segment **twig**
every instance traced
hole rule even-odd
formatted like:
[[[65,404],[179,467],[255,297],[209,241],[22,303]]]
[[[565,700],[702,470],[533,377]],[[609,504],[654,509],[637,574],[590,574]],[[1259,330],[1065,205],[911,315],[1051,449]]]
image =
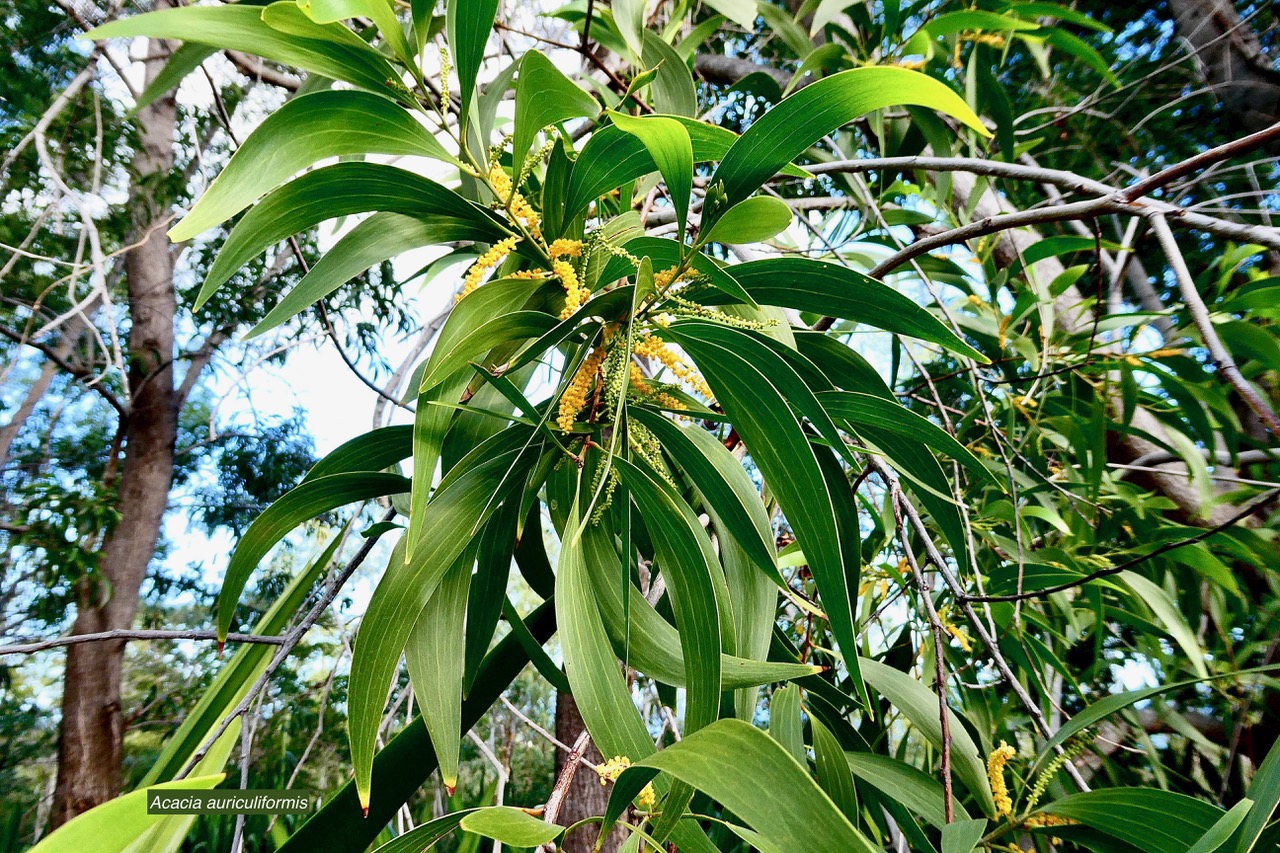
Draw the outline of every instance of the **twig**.
[[[1119,564],[1090,573],[1072,581],[1029,592],[1006,595],[958,596],[962,602],[1011,602],[1045,596],[1077,587],[1097,579],[1120,573],[1161,555],[1202,541],[1233,526],[1256,511],[1261,506],[1280,495],[1280,487],[1276,487],[1251,501],[1238,512],[1223,522],[1185,539],[1169,543]]]
[[[24,654],[31,654],[51,649],[93,642],[141,640],[164,641],[198,640],[203,641],[217,640],[217,632],[208,630],[145,630],[118,629],[100,632],[74,635],[45,640],[16,642],[0,646],[0,656]],[[237,633],[227,635],[226,641],[232,643],[282,645],[285,641],[283,637],[277,636]]]
[[[189,759],[175,778],[180,779],[186,777],[233,721],[245,713],[259,693],[310,628],[335,598],[344,584],[371,553],[379,537],[369,537],[345,566],[334,575],[319,598],[309,611],[285,634],[278,650],[262,674],[237,706],[223,718],[222,722]],[[381,521],[388,522],[395,516],[395,510],[391,509],[384,514]]]
[[[1223,344],[1214,327],[1206,305],[1201,297],[1174,236],[1163,214],[1157,213],[1148,217],[1151,227],[1158,240],[1177,281],[1180,293],[1191,317],[1204,342],[1217,369],[1255,413],[1260,417],[1274,435],[1280,436],[1280,418],[1240,372],[1232,356]],[[1271,129],[1280,128],[1280,123]]]

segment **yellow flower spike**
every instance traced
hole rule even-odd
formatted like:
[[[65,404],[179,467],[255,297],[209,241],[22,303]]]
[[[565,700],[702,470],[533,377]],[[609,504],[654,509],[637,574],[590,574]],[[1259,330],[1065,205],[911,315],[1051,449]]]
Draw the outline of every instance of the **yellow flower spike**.
[[[633,363],[629,365],[629,371],[630,381],[633,387],[641,394],[647,394],[652,390],[646,377],[637,365]]]
[[[586,404],[587,397],[594,380],[595,376],[604,360],[607,351],[602,345],[594,349],[575,374],[560,398],[557,424],[561,431],[566,433],[571,431],[575,420]]]
[[[518,237],[509,237],[495,244],[488,250],[480,256],[468,271],[464,279],[464,287],[457,297],[458,301],[473,292],[480,284],[488,270],[492,269],[502,262],[518,243]]]
[[[1007,818],[1012,814],[1012,801],[1004,777],[1004,767],[1016,754],[1015,749],[1002,740],[999,747],[992,752],[988,758],[988,774],[994,800],[998,814]]]
[[[714,396],[709,386],[698,372],[686,364],[676,353],[669,349],[661,338],[651,333],[647,334],[633,345],[633,353],[658,360],[674,373],[676,377],[687,384],[696,392],[710,398]]]
[[[569,257],[576,258],[581,256],[583,247],[582,241],[577,240],[560,238],[551,243],[548,252],[549,256],[554,260],[564,257]]]
[[[589,294],[582,288],[574,268],[567,260],[553,260],[552,269],[554,275],[560,278],[566,293],[566,302],[560,316],[561,320],[568,319],[580,307],[587,301]]]
[[[650,812],[656,804],[656,795],[651,782],[642,789],[636,800],[636,805],[641,811]]]

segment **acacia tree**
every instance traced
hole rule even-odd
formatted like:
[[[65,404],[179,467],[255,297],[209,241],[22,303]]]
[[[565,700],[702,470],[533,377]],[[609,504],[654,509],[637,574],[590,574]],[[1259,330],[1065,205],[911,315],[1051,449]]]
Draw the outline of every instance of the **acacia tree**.
[[[567,829],[555,822],[586,742],[575,744],[542,815],[497,806],[438,815],[382,849],[420,849],[460,828],[515,846],[564,845],[620,824],[632,848],[826,850],[1021,848],[1172,851],[1269,848],[1280,787],[1280,753],[1274,749],[1275,577],[1276,287],[1265,266],[1280,237],[1267,219],[1277,125],[1252,116],[1206,140],[1215,94],[1188,88],[1231,75],[1244,18],[1221,4],[1169,3],[1183,38],[1156,44],[1051,3],[808,5],[590,3],[524,22],[483,0],[452,0],[438,19],[430,5],[349,1],[179,8],[121,20],[94,35],[172,39],[248,53],[310,73],[316,83],[265,120],[170,236],[182,241],[239,214],[194,303],[197,311],[258,253],[328,219],[367,213],[258,327],[269,330],[372,264],[427,245],[475,255],[453,309],[415,379],[414,425],[373,430],[334,451],[246,531],[226,573],[217,617],[222,638],[236,623],[236,603],[260,561],[291,526],[348,503],[388,496],[405,525],[359,628],[351,666],[347,720],[354,779],[281,849],[362,850],[435,769],[450,790],[457,782],[459,739],[527,663],[574,698],[612,788],[605,812]],[[203,696],[150,781],[211,769],[255,695],[243,673]],[[299,609],[280,649],[236,656],[259,690],[320,611],[298,607],[314,574],[303,573],[276,615]],[[390,691],[413,694],[421,714],[378,752]],[[507,598],[512,561],[543,604],[522,615]],[[319,598],[330,600],[367,550],[338,572]],[[381,155],[423,157],[421,169],[383,162]],[[752,724],[766,687],[768,732]],[[1255,91],[1270,79],[1254,52]],[[564,671],[543,648],[556,635]],[[1126,674],[1152,685],[1124,692]]]

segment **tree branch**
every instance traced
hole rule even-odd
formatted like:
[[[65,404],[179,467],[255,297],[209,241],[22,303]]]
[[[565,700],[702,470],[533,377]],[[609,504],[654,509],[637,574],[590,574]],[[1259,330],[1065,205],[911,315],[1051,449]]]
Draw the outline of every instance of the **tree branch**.
[[[139,640],[163,641],[198,640],[202,641],[217,640],[217,632],[208,630],[147,630],[118,629],[100,632],[74,635],[39,641],[22,641],[0,646],[0,656],[26,654],[31,654],[51,649],[92,642]],[[227,642],[274,645],[282,645],[285,638],[278,636],[235,633],[227,635]]]

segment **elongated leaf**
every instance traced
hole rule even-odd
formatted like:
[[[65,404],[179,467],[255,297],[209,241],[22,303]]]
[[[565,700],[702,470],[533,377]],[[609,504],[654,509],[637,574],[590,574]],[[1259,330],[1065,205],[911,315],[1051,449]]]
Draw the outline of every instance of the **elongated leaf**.
[[[643,142],[612,124],[597,130],[587,142],[574,164],[567,192],[564,218],[566,222],[584,211],[592,201],[630,181],[655,171],[657,167]],[[695,163],[720,160],[738,139],[738,135],[729,130],[682,116],[664,116],[680,123],[689,135]],[[803,178],[809,174],[790,163],[781,171],[785,174]]]
[[[752,125],[726,153],[712,180],[722,181],[730,205],[743,200],[794,158],[822,137],[868,112],[894,105],[912,105],[932,108],[952,116],[983,135],[989,135],[980,120],[961,98],[943,84],[923,74],[899,67],[885,66],[859,68],[834,74],[801,89],[785,99]]]
[[[502,612],[515,547],[517,543],[521,503],[513,497],[502,504],[490,520],[481,536],[476,562],[477,568],[468,592],[465,647],[464,693],[470,686],[494,635]]]
[[[1186,853],[1212,853],[1220,848],[1228,842],[1233,834],[1245,819],[1254,804],[1252,800],[1246,798],[1237,803],[1233,808],[1228,811],[1203,835],[1196,842]]]
[[[442,226],[458,229],[473,227],[474,239],[496,241],[507,234],[493,216],[440,184],[405,170],[377,163],[345,162],[317,169],[269,193],[234,226],[203,284],[193,309],[198,310],[235,272],[269,246],[328,219],[372,211],[387,211],[433,220]]]
[[[657,112],[691,117],[697,114],[698,108],[696,89],[688,65],[673,48],[656,33],[646,29],[643,33],[643,49],[641,59],[646,68],[657,68],[656,78],[651,87],[654,97],[654,104]]]
[[[818,394],[818,399],[832,417],[850,423],[855,431],[865,429],[874,432],[887,432],[947,455],[959,462],[983,480],[998,485],[996,477],[963,445],[952,436],[932,422],[896,403],[875,395],[846,391],[833,391]]]
[[[447,162],[455,162],[440,144],[405,108],[386,98],[357,90],[329,90],[296,97],[286,102],[251,133],[186,217],[168,233],[173,242],[185,241],[231,217],[308,166],[328,157],[370,154],[419,155]]]
[[[636,763],[619,777],[610,800],[603,829],[608,827],[657,771],[667,772],[701,790],[745,822],[778,849],[787,853],[812,853],[816,851],[858,851],[872,853],[878,849],[856,830],[796,760],[778,743],[763,732],[737,719],[721,720]],[[738,773],[724,773],[726,756],[732,756]]]
[[[677,687],[684,687],[685,667],[680,649],[680,639],[674,627],[656,611],[633,584],[628,588],[625,612],[620,579],[622,569],[616,546],[598,526],[590,526],[583,532],[582,543],[587,569],[593,588],[595,604],[618,656],[629,654],[629,663],[638,670],[664,683]],[[765,662],[725,654],[721,656],[722,685],[724,689],[741,689],[808,676],[820,671],[820,667],[790,662]]]
[[[377,847],[374,853],[423,853],[439,841],[452,835],[464,818],[481,809],[466,809],[433,819]]]
[[[460,748],[464,668],[466,606],[477,542],[471,542],[440,582],[418,617],[405,647],[406,667],[438,761],[442,780],[450,794],[456,788]],[[399,555],[393,554],[391,562],[395,565],[397,556],[403,561],[403,546]]]
[[[1076,820],[1149,853],[1184,853],[1215,825],[1224,814],[1222,809],[1187,795],[1157,789],[1135,788],[1100,790],[1072,795],[1045,805],[1040,811]]]
[[[288,34],[267,24],[263,7],[254,5],[196,6],[168,9],[120,18],[88,32],[84,37],[96,40],[136,37],[171,39],[253,54],[283,65],[295,67],[377,92],[392,93],[411,104],[411,97],[394,69],[382,54],[357,38],[341,24],[320,25],[311,21],[289,0],[268,6],[278,18],[294,25],[294,34]]]
[[[788,257],[772,258],[735,265],[728,271],[757,302],[833,316],[937,344],[957,354],[985,363],[987,358],[958,337],[942,322],[918,303],[883,283],[843,266],[813,259]],[[702,301],[713,302],[713,297]]]
[[[809,413],[816,409],[816,398],[787,362],[754,337],[734,329],[703,323],[682,323],[671,327],[668,332],[695,360],[775,494],[805,552],[836,640],[855,683],[861,692],[854,613],[861,559],[859,530],[853,497],[844,475],[829,450],[812,445],[791,405],[792,401]]]
[[[459,80],[462,106],[461,115],[468,116],[470,103],[475,94],[477,77],[484,58],[485,49],[495,21],[499,0],[449,0],[446,4],[446,30],[448,43]]]
[[[572,118],[581,117],[595,117],[600,108],[593,98],[565,76],[549,59],[537,50],[530,50],[522,58],[516,84],[516,100],[513,145],[513,161],[517,170],[521,167],[537,133],[544,127]]]
[[[654,748],[647,729],[632,702],[629,689],[602,623],[595,593],[589,577],[581,538],[573,534],[580,525],[576,500],[566,521],[566,538],[562,541],[556,575],[556,608],[566,672],[578,707],[596,745],[604,756],[627,756],[633,760],[651,754]]]
[[[787,585],[777,568],[770,520],[756,486],[738,460],[712,435],[696,427],[681,427],[669,418],[638,407],[629,411],[629,415],[650,430],[697,488],[709,513],[715,516],[719,530],[733,538],[761,571],[781,586]]]
[[[1209,674],[1205,662],[1205,652],[1183,614],[1178,609],[1176,603],[1164,589],[1136,572],[1126,571],[1120,575],[1133,592],[1136,599],[1149,607],[1169,635],[1182,649],[1191,667],[1200,678],[1207,678]]]
[[[351,472],[333,474],[306,480],[280,498],[255,519],[241,539],[231,557],[218,599],[218,639],[225,639],[234,618],[235,607],[250,576],[272,547],[289,532],[302,523],[341,506],[372,498],[408,492],[410,480],[395,474],[376,472]]]
[[[718,218],[702,240],[706,242],[716,242],[732,244],[742,244],[759,242],[772,238],[790,226],[793,216],[791,208],[783,200],[770,196],[759,196],[746,199],[735,205]]]
[[[412,428],[407,425],[395,425],[376,429],[349,440],[325,456],[307,474],[303,480],[312,480],[327,475],[360,471],[381,471],[409,457],[412,452]]]
[[[192,43],[182,45],[172,53],[161,72],[156,76],[138,96],[131,111],[133,115],[152,103],[170,90],[176,87],[191,73],[201,66],[204,60],[217,53],[217,48],[203,44]]]
[[[774,692],[769,705],[769,734],[802,766],[806,762],[800,706],[800,697],[799,688],[793,685],[787,685]]]
[[[867,683],[888,700],[936,748],[941,749],[943,742],[937,695],[922,683],[909,675],[877,661],[862,659],[862,670]],[[988,816],[993,818],[996,814],[985,763],[982,759],[975,744],[957,717],[948,709],[949,730],[951,737],[951,755],[955,773],[977,799]]]
[[[563,827],[540,820],[521,809],[503,806],[476,809],[461,819],[461,828],[509,846],[531,848],[545,844],[557,838],[563,831]]]
[[[384,40],[391,48],[394,55],[404,64],[412,67],[414,63],[414,53],[410,47],[403,28],[396,17],[393,3],[388,0],[297,0],[297,4],[312,20],[322,24],[355,18],[366,18],[373,21]]]
[[[851,822],[857,820],[858,808],[857,797],[848,762],[838,740],[828,727],[811,712],[810,719],[817,781],[840,810]]]
[[[157,784],[110,800],[75,817],[44,838],[31,849],[31,853],[121,853],[153,825],[163,820],[164,815],[147,814],[147,802],[153,792],[160,793],[175,789],[207,790],[216,787],[225,777],[224,773],[210,775]]]
[[[945,13],[934,18],[924,25],[924,30],[932,36],[937,37],[971,31],[1005,31],[1036,30],[1040,26],[1036,23],[997,13],[973,10]]]
[[[251,339],[277,327],[303,311],[347,282],[371,268],[413,249],[457,241],[486,240],[490,235],[487,227],[479,228],[472,223],[445,217],[422,219],[395,213],[376,213],[358,224],[341,238],[244,338]]]
[[[722,648],[720,610],[725,603],[715,581],[723,583],[713,546],[692,510],[669,485],[644,469],[618,457],[613,462],[654,539],[656,561],[667,583],[668,594],[676,620],[684,663],[687,698],[685,712],[685,733],[693,732],[714,721],[718,717],[721,689],[720,653]],[[694,793],[690,786],[677,784],[668,795],[662,816],[653,827],[655,837],[662,839],[671,831]]]
[[[882,792],[888,797],[921,817],[936,828],[943,828],[946,824],[945,816],[944,789],[940,782],[915,767],[887,756],[865,752],[846,752],[844,757],[853,774]],[[968,817],[956,802],[955,807],[961,820]]]
[[[436,768],[435,757],[423,722],[419,717],[397,734],[375,759],[373,773],[373,795],[364,818],[354,781],[348,783],[326,801],[322,809],[293,834],[281,849],[279,853],[347,853],[368,848],[399,808],[413,796]],[[518,642],[509,636],[503,638],[487,656],[463,705],[462,725],[468,731],[483,717],[529,662]],[[527,623],[539,642],[545,642],[555,632],[554,601],[546,601],[529,616]],[[381,849],[385,853],[419,853],[420,849],[409,844],[397,845],[397,839]]]
[[[637,138],[643,143],[665,181],[677,218],[679,236],[685,233],[692,184],[694,160],[691,140],[685,126],[674,119],[660,116],[651,116],[640,118],[621,113],[610,111],[609,115],[614,125]]]
[[[171,735],[139,786],[141,788],[173,778],[204,743],[224,717],[242,700],[245,693],[265,669],[274,653],[274,648],[263,644],[246,643],[232,655],[184,718],[176,731]],[[290,621],[302,606],[317,581],[326,572],[343,537],[340,533],[334,535],[319,556],[293,578],[283,592],[253,627],[253,633],[265,636],[277,636],[284,632]]]
[[[368,805],[374,748],[387,693],[402,651],[421,612],[447,571],[503,499],[514,491],[523,489],[525,477],[542,449],[526,427],[514,426],[476,448],[447,475],[426,507],[423,522],[427,529],[442,531],[442,535],[426,536],[410,546],[409,560],[390,564],[374,592],[358,632],[350,679],[349,735],[356,781],[362,805]]]
[[[433,359],[422,379],[422,388],[430,389],[442,381],[499,344],[539,337],[558,325],[560,321],[555,316],[539,311],[518,311],[494,317],[442,354],[441,358]],[[490,367],[497,365],[480,365]]]
[[[1236,853],[1250,853],[1254,848],[1280,802],[1280,740],[1273,744],[1266,757],[1258,768],[1246,794],[1256,804],[1242,825],[1237,843],[1235,847]]]

